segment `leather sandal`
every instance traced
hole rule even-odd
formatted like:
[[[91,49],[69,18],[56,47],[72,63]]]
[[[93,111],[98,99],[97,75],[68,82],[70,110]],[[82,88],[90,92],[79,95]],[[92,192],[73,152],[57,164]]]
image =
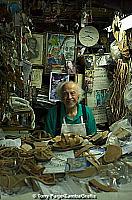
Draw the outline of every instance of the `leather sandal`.
[[[95,179],[93,179],[89,181],[89,185],[90,185],[96,188],[97,189],[102,190],[100,191],[111,192],[117,192],[118,190],[109,186],[110,185],[105,185],[101,183]]]
[[[34,149],[34,157],[36,160],[37,161],[41,162],[45,161],[49,161],[53,156],[53,155],[52,151],[48,148],[46,149],[40,148],[38,149]]]
[[[45,131],[41,130],[34,130],[32,134],[29,136],[35,140],[33,141],[43,141],[48,140],[52,138],[50,134]]]
[[[102,158],[104,164],[107,163],[105,164],[110,163],[111,163],[118,160],[120,158],[122,154],[122,150],[120,146],[114,145],[107,145],[107,148],[105,153],[103,157]]]

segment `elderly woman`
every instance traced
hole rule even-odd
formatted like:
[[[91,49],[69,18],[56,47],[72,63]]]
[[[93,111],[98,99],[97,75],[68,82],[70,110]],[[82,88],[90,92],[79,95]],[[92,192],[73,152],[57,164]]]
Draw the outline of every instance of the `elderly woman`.
[[[61,102],[50,109],[47,115],[46,123],[45,124],[45,128],[46,132],[50,133],[53,137],[62,133],[66,134],[67,133],[73,133],[84,136],[94,134],[96,133],[96,123],[93,115],[91,109],[87,106],[80,104],[80,100],[82,100],[83,96],[83,91],[78,84],[72,81],[67,81],[60,84],[57,89],[57,94],[61,101]]]

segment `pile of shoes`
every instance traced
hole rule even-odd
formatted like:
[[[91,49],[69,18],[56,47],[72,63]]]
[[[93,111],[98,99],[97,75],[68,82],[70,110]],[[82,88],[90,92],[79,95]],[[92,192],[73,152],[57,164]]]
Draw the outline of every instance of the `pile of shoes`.
[[[34,148],[29,144],[23,143],[19,148],[15,147],[12,147],[0,146],[0,187],[1,187],[3,191],[8,191],[6,190],[13,191],[17,189],[19,190],[24,186],[29,186],[29,184],[32,188],[34,183],[35,184],[34,180],[37,180],[43,183],[48,185],[52,185],[56,183],[55,182],[54,176],[51,177],[48,173],[47,176],[42,175],[45,168],[44,164],[39,163],[42,161],[46,161],[50,160],[53,156],[53,154],[49,146],[45,144],[41,145],[34,143]]]
[[[55,141],[54,147],[59,147],[63,149],[70,147],[74,147],[79,145],[82,144],[83,140],[82,137],[77,136],[79,135],[69,134],[61,134],[60,136],[56,136],[54,139],[54,143]]]

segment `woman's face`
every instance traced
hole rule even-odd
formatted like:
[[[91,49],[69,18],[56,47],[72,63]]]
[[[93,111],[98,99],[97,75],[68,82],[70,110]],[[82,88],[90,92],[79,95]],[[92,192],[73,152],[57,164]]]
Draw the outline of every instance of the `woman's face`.
[[[65,107],[69,109],[74,107],[78,102],[79,95],[77,89],[77,85],[74,83],[68,83],[64,85],[63,88],[62,96],[62,100],[65,106]]]
[[[72,69],[73,67],[73,65],[72,61],[67,61],[66,66],[67,64],[68,69]]]

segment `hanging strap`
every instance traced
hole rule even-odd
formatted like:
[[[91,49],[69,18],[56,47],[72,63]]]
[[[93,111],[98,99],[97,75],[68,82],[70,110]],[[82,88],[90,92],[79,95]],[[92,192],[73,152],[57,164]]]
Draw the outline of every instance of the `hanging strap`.
[[[55,104],[57,104],[57,115],[56,128],[56,132],[58,136],[61,132],[61,118],[60,120],[61,116],[60,117],[61,109],[61,102],[59,101]]]
[[[87,119],[86,110],[86,106],[83,104],[81,104],[82,106],[83,119],[83,122],[86,123]]]

